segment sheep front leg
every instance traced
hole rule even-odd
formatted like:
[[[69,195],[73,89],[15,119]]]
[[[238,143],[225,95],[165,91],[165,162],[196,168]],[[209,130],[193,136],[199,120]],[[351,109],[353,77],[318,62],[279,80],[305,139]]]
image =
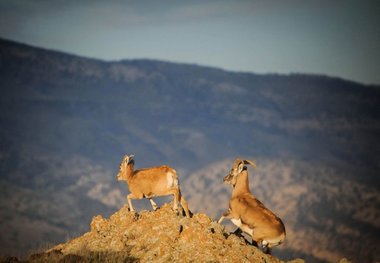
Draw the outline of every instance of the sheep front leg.
[[[220,225],[222,221],[226,218],[231,218],[231,214],[229,209],[228,211],[224,212],[218,221],[218,222]]]
[[[136,199],[136,196],[132,193],[128,195],[127,198],[128,204],[129,206],[129,210],[132,212],[136,212],[135,211],[132,205],[131,199]]]
[[[158,207],[156,203],[154,202],[152,198],[149,198],[149,200],[151,204],[154,211],[156,211]]]

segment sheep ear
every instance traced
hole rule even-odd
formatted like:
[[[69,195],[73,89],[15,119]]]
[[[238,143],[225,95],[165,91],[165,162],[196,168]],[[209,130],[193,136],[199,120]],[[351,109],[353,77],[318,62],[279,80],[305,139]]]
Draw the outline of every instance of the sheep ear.
[[[242,172],[242,171],[244,167],[244,162],[240,162],[238,166],[238,173]]]
[[[244,160],[244,164],[249,164],[254,168],[256,168],[256,164],[252,161],[248,160]]]

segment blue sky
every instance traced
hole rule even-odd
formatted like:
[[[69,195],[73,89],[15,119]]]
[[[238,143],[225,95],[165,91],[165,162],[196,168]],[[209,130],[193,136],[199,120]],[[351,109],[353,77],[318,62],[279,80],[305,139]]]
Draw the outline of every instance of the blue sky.
[[[210,1],[171,1],[167,0],[155,1],[82,1],[12,0],[0,0],[0,37],[51,49],[72,53],[88,57],[112,60],[146,58],[213,66],[228,70],[261,73],[310,73],[331,75],[368,84],[380,84],[380,1],[303,1],[299,0],[263,1]]]

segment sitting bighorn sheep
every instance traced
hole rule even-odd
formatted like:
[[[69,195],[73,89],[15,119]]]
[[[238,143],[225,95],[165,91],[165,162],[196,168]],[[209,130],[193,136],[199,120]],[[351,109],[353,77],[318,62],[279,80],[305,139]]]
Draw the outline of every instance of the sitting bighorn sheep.
[[[174,195],[174,202],[173,209],[178,212],[178,203],[180,202],[182,207],[185,211],[186,217],[190,218],[190,215],[187,202],[181,194],[177,175],[174,169],[166,165],[142,169],[138,170],[134,170],[134,155],[125,155],[120,165],[119,172],[117,176],[118,181],[126,181],[131,192],[127,197],[128,204],[131,212],[135,211],[132,205],[131,199],[137,199],[148,198],[154,210],[157,210],[157,204],[152,199],[152,197],[159,196]]]
[[[280,244],[284,241],[286,234],[284,225],[280,218],[267,208],[250,192],[249,185],[247,168],[244,164],[249,164],[256,168],[254,161],[236,159],[230,172],[227,176],[224,177],[224,182],[229,184],[233,187],[232,196],[229,203],[229,210],[223,214],[218,223],[222,222],[224,218],[228,218],[238,227],[243,231],[249,234],[254,242],[261,245],[264,252],[270,253],[270,248]]]

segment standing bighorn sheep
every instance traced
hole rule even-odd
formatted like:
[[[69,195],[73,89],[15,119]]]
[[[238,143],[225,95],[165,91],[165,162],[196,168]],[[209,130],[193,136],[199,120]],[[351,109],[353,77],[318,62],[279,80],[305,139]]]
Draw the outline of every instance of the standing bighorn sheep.
[[[218,223],[222,222],[225,217],[231,219],[232,223],[251,236],[253,241],[262,246],[263,251],[270,252],[270,248],[280,244],[284,241],[286,234],[284,225],[280,218],[267,208],[250,192],[249,185],[247,168],[244,164],[251,164],[255,169],[256,165],[253,161],[236,159],[230,172],[227,176],[224,177],[224,182],[229,184],[233,187],[232,196],[229,203],[229,210],[223,214]]]
[[[180,203],[185,212],[187,218],[191,217],[190,216],[187,202],[181,194],[177,175],[174,169],[166,165],[142,169],[138,170],[134,170],[134,155],[125,155],[122,160],[117,178],[120,181],[126,181],[131,192],[127,197],[128,204],[131,212],[135,211],[132,205],[131,199],[137,199],[148,198],[154,210],[157,210],[157,204],[152,199],[152,197],[159,196],[174,195],[174,202],[173,209],[178,212],[178,203]]]

